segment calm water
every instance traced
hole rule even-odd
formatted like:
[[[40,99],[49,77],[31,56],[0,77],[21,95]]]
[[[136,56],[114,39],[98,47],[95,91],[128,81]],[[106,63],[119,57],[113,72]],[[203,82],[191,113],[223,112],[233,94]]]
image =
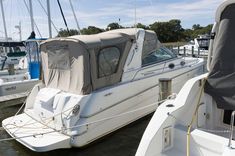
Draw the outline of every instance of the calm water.
[[[124,156],[134,156],[141,138],[146,127],[152,115],[150,115],[133,123],[117,131],[90,145],[85,148],[77,148],[65,149],[55,150],[50,152],[40,153],[33,152],[26,148],[16,141],[10,141],[0,142],[0,156],[58,156],[62,155],[71,156]],[[15,114],[19,108],[19,106],[14,106],[10,107],[0,108],[0,122],[7,117],[11,116]],[[4,131],[0,131],[0,138],[6,138],[11,137]]]

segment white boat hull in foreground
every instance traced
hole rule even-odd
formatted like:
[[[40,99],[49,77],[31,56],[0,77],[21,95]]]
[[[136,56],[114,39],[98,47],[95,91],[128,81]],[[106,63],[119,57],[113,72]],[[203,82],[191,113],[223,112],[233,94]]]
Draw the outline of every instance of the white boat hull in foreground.
[[[210,46],[208,56],[208,67],[209,73],[201,75],[187,81],[175,99],[168,100],[159,106],[146,129],[139,145],[136,156],[211,156],[235,156],[235,142],[234,137],[235,133],[234,128],[235,106],[235,82],[234,84],[235,76],[234,60],[235,58],[234,52],[235,46],[234,42],[235,40],[235,0],[228,0],[220,5],[216,13],[216,20],[211,33],[213,36],[210,42]]]
[[[207,74],[192,79],[187,82],[174,100],[169,100],[165,102],[160,106],[159,106],[145,131],[135,156],[178,156],[187,155],[187,145],[191,149],[189,150],[190,156],[231,156],[235,155],[235,141],[232,139],[232,148],[228,147],[229,137],[228,139],[230,133],[229,128],[229,124],[225,124],[223,121],[224,110],[218,109],[212,98],[207,94],[203,93],[201,98],[200,103],[197,114],[195,118],[195,122],[192,126],[190,133],[190,139],[187,144],[187,135],[188,127],[192,119],[197,106],[198,101],[202,83]]]

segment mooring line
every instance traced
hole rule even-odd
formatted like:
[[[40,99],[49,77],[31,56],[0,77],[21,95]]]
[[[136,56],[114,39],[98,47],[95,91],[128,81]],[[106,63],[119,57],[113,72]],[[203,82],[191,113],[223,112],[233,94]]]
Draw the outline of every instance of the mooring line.
[[[159,101],[149,105],[135,109],[131,111],[129,111],[116,115],[105,118],[98,120],[82,124],[70,127],[65,128],[58,130],[54,128],[52,128],[45,124],[41,122],[39,123],[47,127],[49,128],[47,129],[52,129],[52,131],[42,133],[38,133],[25,136],[20,137],[16,137],[8,138],[0,139],[0,142],[14,140],[30,137],[35,137],[41,135],[49,134],[55,132],[63,132],[70,129],[75,128],[86,126],[93,124],[94,124],[105,121],[113,119],[127,115],[140,111],[146,109],[150,107],[157,106],[162,103],[169,99],[164,99],[166,100]],[[37,123],[39,121],[34,118],[30,116],[27,114],[33,120],[37,120],[33,123]],[[16,126],[12,128],[8,128],[11,129],[17,128],[19,127],[14,124],[10,124]],[[62,112],[57,114],[55,115],[58,115],[64,113]],[[25,128],[21,126],[19,126],[22,128]],[[2,126],[1,129],[4,129]],[[9,123],[8,125],[10,125]]]

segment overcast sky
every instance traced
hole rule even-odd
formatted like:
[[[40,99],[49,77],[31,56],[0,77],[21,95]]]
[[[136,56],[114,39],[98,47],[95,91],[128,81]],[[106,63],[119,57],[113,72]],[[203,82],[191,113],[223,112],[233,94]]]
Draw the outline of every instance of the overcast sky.
[[[181,19],[183,28],[191,28],[193,24],[198,24],[205,26],[214,22],[214,16],[216,9],[224,0],[72,0],[73,5],[81,28],[89,26],[96,26],[102,28],[106,28],[109,23],[116,22],[123,26],[133,26],[135,22],[135,5],[136,7],[136,22],[148,25],[156,21],[167,21],[171,19]],[[21,22],[23,39],[26,39],[29,35],[31,31],[30,19],[29,14],[25,6],[24,1],[28,4],[28,0],[4,0],[3,2],[7,28],[8,36],[18,40],[19,38],[18,30],[14,27]],[[34,19],[40,31],[42,37],[48,37],[48,30],[47,17],[39,3],[39,1],[46,7],[46,0],[33,0],[33,9]],[[57,29],[65,28],[61,14],[60,14],[58,5],[56,0],[50,0],[52,21],[53,21]],[[76,24],[69,4],[69,0],[60,0],[69,28],[76,28]],[[0,37],[4,37],[4,30],[1,17],[0,28]],[[57,31],[53,28],[53,36],[57,35]],[[40,37],[38,31],[35,30],[37,37]]]

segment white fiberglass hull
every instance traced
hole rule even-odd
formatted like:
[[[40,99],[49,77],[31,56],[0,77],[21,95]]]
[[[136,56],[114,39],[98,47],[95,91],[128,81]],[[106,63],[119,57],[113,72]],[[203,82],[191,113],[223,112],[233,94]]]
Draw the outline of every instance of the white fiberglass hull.
[[[187,155],[187,147],[189,147],[188,152],[190,156],[231,156],[235,155],[235,142],[233,139],[231,142],[232,147],[228,147],[229,137],[230,131],[227,129],[230,127],[223,122],[223,110],[218,109],[212,98],[208,94],[204,94],[203,93],[198,105],[199,94],[201,89],[202,81],[208,74],[204,74],[188,81],[181,90],[176,99],[172,100],[168,100],[161,105],[154,114],[150,122],[145,131],[140,143],[137,151],[135,156],[178,156]],[[187,143],[188,127],[192,120],[196,107],[198,107],[194,122],[190,131],[189,137],[189,141]]]
[[[82,96],[76,95],[74,99],[80,99],[80,109],[79,117],[75,121],[71,121],[73,126],[58,130],[58,127],[55,123],[64,116],[68,119],[73,118],[70,114],[62,113],[61,118],[53,117],[44,122],[44,117],[38,118],[46,124],[46,129],[49,131],[53,131],[63,139],[61,140],[55,141],[51,134],[41,135],[40,132],[39,137],[34,137],[31,132],[26,138],[25,136],[28,129],[23,128],[22,125],[26,125],[30,121],[22,120],[22,123],[15,122],[11,128],[7,125],[8,121],[13,121],[19,120],[23,117],[26,118],[26,113],[34,118],[34,112],[41,114],[52,113],[47,111],[42,111],[43,107],[49,107],[47,106],[43,106],[39,108],[33,106],[33,101],[30,96],[27,101],[29,106],[26,105],[25,112],[22,116],[16,116],[10,120],[9,118],[3,121],[2,124],[9,134],[17,138],[17,140],[29,148],[36,151],[47,151],[60,148],[81,147],[86,145],[142,117],[155,111],[158,106],[158,78],[171,77],[172,79],[173,92],[178,92],[185,82],[192,77],[201,73],[203,68],[203,61],[199,60],[191,65],[183,68],[161,72],[158,75],[151,72],[149,77],[149,71],[146,68],[143,72],[148,74],[144,75],[139,72],[136,75],[137,79],[134,81],[122,84],[95,92],[87,96]],[[54,114],[60,106],[58,105],[65,103],[60,103],[56,104],[52,104]],[[41,147],[44,141],[49,139],[52,138],[45,146]],[[36,96],[38,89],[34,89],[31,94]],[[63,108],[70,108],[67,103]],[[39,124],[40,125],[35,127],[39,129],[43,126]],[[16,129],[19,133],[13,133]],[[67,124],[65,120],[61,123]],[[37,144],[39,138],[42,140]],[[141,79],[141,76],[145,76],[146,77]],[[67,130],[71,131],[68,134]],[[51,94],[58,94],[54,92]],[[150,104],[155,103],[154,106]],[[159,72],[159,69],[155,70]],[[45,131],[37,131],[41,132]]]
[[[16,69],[15,72],[16,75],[23,74],[24,74],[28,72],[28,69]],[[4,77],[9,75],[9,74],[8,70],[4,69],[5,70],[0,70],[0,79],[3,75]]]
[[[13,75],[5,76],[0,78],[0,105],[2,106],[6,106],[15,105],[23,103],[30,92],[34,86],[41,82],[37,79],[27,79],[27,75],[25,74],[21,74],[17,75]]]

